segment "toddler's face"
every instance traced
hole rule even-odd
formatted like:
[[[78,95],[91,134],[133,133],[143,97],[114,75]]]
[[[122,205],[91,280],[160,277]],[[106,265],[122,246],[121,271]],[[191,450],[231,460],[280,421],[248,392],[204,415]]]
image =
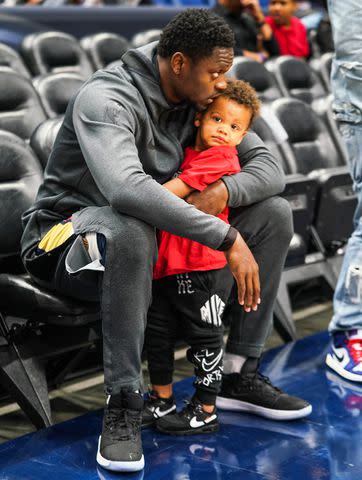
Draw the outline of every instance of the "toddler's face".
[[[242,140],[248,130],[252,114],[251,109],[243,105],[238,104],[237,102],[222,95],[217,97],[207,110],[204,113],[196,115],[195,124],[198,129],[195,148],[198,152],[214,146],[237,146]]]

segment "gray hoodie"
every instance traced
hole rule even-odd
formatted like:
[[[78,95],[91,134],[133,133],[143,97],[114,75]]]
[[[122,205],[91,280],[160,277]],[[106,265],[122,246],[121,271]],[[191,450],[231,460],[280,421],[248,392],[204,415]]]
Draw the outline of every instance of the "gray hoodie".
[[[34,205],[23,215],[24,231],[22,242],[23,257],[53,225],[88,206],[111,206],[117,211],[140,219],[156,227],[201,243],[212,248],[218,248],[224,240],[230,227],[219,219],[201,212],[166,190],[161,184],[173,177],[182,163],[184,148],[193,143],[195,133],[193,123],[194,109],[188,104],[173,105],[168,102],[161,89],[155,50],[157,42],[138,49],[128,51],[122,58],[124,64],[105,70],[100,70],[93,75],[70,102],[47,165],[43,184],[40,188]],[[229,192],[229,206],[234,207],[250,204],[281,192],[284,187],[283,175],[279,165],[256,135],[249,132],[239,147],[239,157],[243,169],[241,173],[224,179]]]

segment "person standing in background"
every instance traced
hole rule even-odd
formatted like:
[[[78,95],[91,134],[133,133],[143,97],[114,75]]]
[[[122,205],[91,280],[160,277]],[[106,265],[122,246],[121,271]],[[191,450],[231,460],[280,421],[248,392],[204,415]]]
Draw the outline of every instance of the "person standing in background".
[[[358,0],[328,0],[328,8],[330,17],[335,48],[335,59],[333,60],[331,78],[334,97],[333,107],[334,113],[347,148],[353,185],[358,201],[354,217],[354,230],[348,241],[342,266],[334,296],[334,314],[329,327],[331,338],[330,349],[326,358],[327,365],[341,376],[351,381],[362,382],[362,218],[362,101],[362,2]]]

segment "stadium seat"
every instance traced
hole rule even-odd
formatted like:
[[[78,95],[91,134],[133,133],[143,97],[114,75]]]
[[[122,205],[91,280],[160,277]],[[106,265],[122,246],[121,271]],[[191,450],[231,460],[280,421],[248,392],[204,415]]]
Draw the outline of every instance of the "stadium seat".
[[[57,135],[63,120],[63,115],[58,117],[46,120],[39,125],[35,130],[32,135],[30,139],[30,145],[36,154],[42,165],[45,170],[46,165]]]
[[[281,278],[275,309],[275,313],[287,327],[292,311],[288,291],[289,285],[322,276],[333,289],[336,285],[338,273],[343,256],[343,247],[352,230],[352,219],[356,204],[356,197],[353,191],[348,168],[345,164],[345,157],[339,153],[330,135],[326,126],[310,106],[299,100],[288,98],[277,100],[270,105],[288,134],[288,141],[280,142],[277,146],[280,151],[285,171],[290,174],[286,177],[286,189],[283,195],[287,198],[292,207],[295,232],[289,251],[286,265]],[[301,262],[303,249],[307,249],[304,262]],[[259,131],[262,138],[266,135]],[[285,329],[284,336],[289,333]],[[312,184],[307,183],[312,180]],[[315,206],[313,211],[313,201]]]
[[[328,168],[340,166],[345,164],[344,159],[340,157],[326,127],[311,107],[302,101],[290,98],[285,98],[274,101],[271,107],[288,134],[288,143],[283,145],[282,148],[287,150],[287,158],[293,160],[294,164],[289,165],[291,172],[307,174],[315,169]]]
[[[356,205],[356,197],[352,189],[352,182],[344,159],[339,153],[329,133],[327,128],[310,106],[301,101],[293,99],[280,99],[273,103],[272,108],[287,132],[289,138],[287,144],[281,145],[281,149],[291,161],[290,169],[296,173],[303,173],[319,182],[319,192],[317,200],[317,206],[314,218],[314,225],[317,235],[327,254],[333,255],[337,249],[343,246],[353,230],[352,221],[353,215]]]
[[[257,117],[253,123],[252,128],[259,136],[274,156],[281,164],[286,175],[286,186],[282,195],[289,203],[291,207],[293,216],[294,234],[289,248],[285,266],[286,270],[292,268],[297,270],[305,264],[310,240],[310,228],[312,224],[316,200],[317,188],[317,181],[301,174],[295,173],[291,173],[290,166],[290,162],[282,152],[280,146],[287,142],[287,135],[284,139],[281,137],[275,137],[275,131],[269,123],[262,117]],[[292,311],[286,284],[278,295],[274,309],[274,327],[284,341],[296,340],[296,331],[292,316]]]
[[[260,99],[265,103],[269,103],[283,96],[283,95],[272,74],[268,71],[264,65],[249,58],[243,57],[236,57],[231,68],[228,73],[228,76],[249,82],[256,90]]]
[[[9,67],[0,67],[0,129],[9,131],[24,139],[29,139],[36,127],[47,118],[38,96],[30,80],[20,75]]]
[[[124,37],[113,33],[104,32],[88,36],[83,38],[80,43],[82,48],[87,54],[95,68],[97,70],[105,67],[116,60],[120,60],[122,56],[130,47],[128,40]]]
[[[36,77],[33,81],[33,85],[38,93],[43,106],[46,113],[49,118],[54,118],[65,113],[68,103],[72,96],[76,94],[84,82],[83,78],[78,73],[61,72],[59,73],[52,73]]]
[[[22,59],[17,52],[7,45],[0,43],[0,66],[8,67],[12,69],[25,77],[30,78],[30,73],[24,63]]]
[[[100,337],[100,315],[98,302],[81,302],[57,295],[34,283],[26,273],[13,270],[8,260],[19,259],[20,241],[22,232],[21,215],[33,202],[42,180],[42,167],[27,143],[12,133],[0,130],[0,223],[5,233],[0,239],[0,384],[19,405],[37,428],[42,428],[52,423],[48,393],[47,380],[51,382],[54,376],[59,384],[69,371],[74,368],[82,355],[89,350]],[[56,362],[55,358],[61,358],[61,362]],[[48,380],[45,372],[49,374]]]
[[[319,100],[327,95],[327,92],[318,76],[313,71],[308,63],[304,60],[290,56],[282,56],[266,63],[268,70],[272,72],[284,96],[298,99],[310,104]]]
[[[286,176],[286,186],[282,196],[288,200],[292,209],[293,214],[294,232],[294,237],[291,243],[286,262],[286,266],[292,266],[304,264],[310,241],[310,234],[309,230],[313,220],[316,201],[317,189],[317,181],[297,172],[293,167],[287,145],[288,145],[287,136],[284,140],[280,140],[275,137],[273,128],[262,117],[258,117],[253,123],[252,128],[264,142],[275,158],[278,159]]]
[[[26,208],[33,202],[42,179],[42,169],[31,150],[24,141],[12,133],[0,130],[0,220],[4,233],[0,238],[0,272],[4,271],[4,260],[19,254],[20,239],[22,234],[21,215]],[[32,368],[30,359],[20,357],[13,335],[15,329],[5,319],[5,313],[2,307],[7,302],[7,295],[2,284],[6,274],[0,273],[0,383],[27,412],[36,425],[41,426],[50,424],[49,406],[48,395],[42,396],[43,384],[36,375],[32,377]],[[13,299],[15,305],[21,301],[20,297]]]
[[[42,179],[42,168],[29,147],[22,139],[12,133],[6,131],[0,130],[0,193],[1,197],[0,208],[0,214],[2,230],[3,234],[0,237],[0,258],[13,256],[19,253],[19,243],[22,231],[21,220],[21,215],[26,208],[34,201],[38,188]]]
[[[76,38],[69,34],[55,31],[35,33],[26,36],[22,43],[22,54],[33,76],[43,75],[48,73],[67,72],[77,73],[85,79],[89,77],[93,72],[93,68],[86,54],[80,46]]]
[[[133,48],[137,48],[152,42],[159,40],[162,30],[158,29],[152,29],[141,32],[140,32],[133,36],[131,42]]]

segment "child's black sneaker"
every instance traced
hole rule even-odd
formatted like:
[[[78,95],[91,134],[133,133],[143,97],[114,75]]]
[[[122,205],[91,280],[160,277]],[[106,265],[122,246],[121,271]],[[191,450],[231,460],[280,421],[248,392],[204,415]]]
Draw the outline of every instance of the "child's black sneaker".
[[[173,415],[168,415],[156,421],[156,427],[160,432],[172,435],[189,435],[213,432],[218,430],[219,426],[216,407],[211,414],[206,412],[202,409],[202,405],[194,396],[182,411]]]
[[[97,463],[104,468],[109,470],[121,472],[130,472],[142,470],[144,467],[144,460],[141,437],[141,425],[143,402],[143,398],[141,394],[137,392],[124,391],[120,394],[116,394],[109,397],[108,402],[104,412],[103,426],[102,433],[99,439],[97,458]]]
[[[172,396],[169,398],[160,398],[155,391],[150,391],[148,395],[148,399],[144,403],[143,413],[142,418],[142,427],[146,427],[155,424],[156,420],[165,416],[176,412],[176,406],[174,397]]]

